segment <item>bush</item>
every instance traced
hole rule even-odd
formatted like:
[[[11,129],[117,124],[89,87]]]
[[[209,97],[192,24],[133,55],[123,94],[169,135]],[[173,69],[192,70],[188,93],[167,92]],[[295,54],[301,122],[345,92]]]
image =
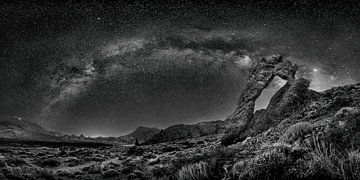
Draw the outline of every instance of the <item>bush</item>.
[[[11,157],[5,160],[5,161],[7,164],[8,165],[14,167],[22,166],[27,164],[27,163],[24,159],[14,156],[15,157]]]
[[[130,156],[134,155],[135,156],[140,156],[144,154],[145,150],[139,146],[133,146],[129,148],[127,152],[127,155]]]
[[[198,163],[187,165],[183,167],[178,171],[177,175],[177,179],[180,180],[206,180],[210,179],[209,167],[207,163],[201,162]]]
[[[171,170],[176,172],[177,170],[187,166],[188,165],[190,165],[198,163],[205,163],[208,165],[208,169],[210,176],[211,179],[220,179],[226,176],[227,174],[227,170],[228,169],[224,168],[226,164],[228,164],[233,161],[234,157],[235,157],[236,151],[230,148],[223,147],[219,147],[207,152],[201,152],[196,155],[194,155],[187,157],[179,157],[171,160],[170,167]]]
[[[150,172],[151,176],[157,179],[159,179],[165,177],[166,177],[167,173],[165,168],[160,166],[161,167],[157,166],[154,166],[151,170],[150,168]]]
[[[313,136],[312,139],[305,144],[305,147],[308,151],[310,156],[309,169],[309,176],[314,177],[320,177],[330,179],[334,179],[343,177],[343,161],[341,158],[341,154],[337,151],[336,150],[331,143],[328,143],[321,139],[317,136]]]
[[[116,177],[119,176],[119,172],[113,169],[109,169],[109,170],[103,172],[103,177],[106,178]]]
[[[47,158],[49,159],[45,159],[40,162],[40,166],[43,167],[58,167],[61,163],[59,159],[55,158]]]
[[[342,151],[349,151],[346,153],[341,153],[335,149],[332,143],[329,143],[322,139],[317,136],[313,136],[310,142],[309,142],[304,146],[309,150],[310,159],[307,164],[308,170],[307,169],[308,178],[334,179],[360,179],[360,151],[350,151],[346,149]]]
[[[359,150],[354,151],[348,152],[347,157],[348,155],[348,170],[349,176],[353,179],[360,179],[360,154]]]
[[[214,151],[210,152],[209,167],[209,169],[212,179],[221,179],[227,176],[229,176],[228,170],[226,169],[225,165],[232,162],[235,157],[236,151],[230,148],[222,147],[218,148],[217,147]]]
[[[47,170],[46,169],[43,169],[39,170],[39,177],[40,179],[49,180],[55,180],[57,179],[55,175]]]
[[[300,122],[298,123],[293,125],[289,127],[281,138],[281,141],[287,143],[292,143],[299,139],[304,137],[305,135],[310,134],[313,132],[314,126],[308,122]]]
[[[293,161],[290,157],[279,149],[275,148],[257,156],[254,158],[244,162],[244,161],[239,162],[234,165],[232,171],[233,175],[241,179],[281,179],[285,173],[289,168],[292,165]]]
[[[360,121],[358,120],[360,116],[355,116],[357,117],[347,117],[346,122],[344,127],[340,127],[336,126],[331,127],[327,133],[326,139],[333,144],[336,148],[340,150],[351,149],[356,148],[354,149],[360,148],[360,131],[359,133],[360,125]]]
[[[342,147],[347,148],[348,146],[349,140],[343,129],[337,128],[330,128],[326,135],[326,138],[328,142],[333,144],[338,148]]]
[[[208,156],[204,155],[194,155],[190,157],[185,157],[175,158],[171,160],[170,165],[173,169],[177,170],[187,165],[197,163],[202,161],[206,161],[208,158]]]

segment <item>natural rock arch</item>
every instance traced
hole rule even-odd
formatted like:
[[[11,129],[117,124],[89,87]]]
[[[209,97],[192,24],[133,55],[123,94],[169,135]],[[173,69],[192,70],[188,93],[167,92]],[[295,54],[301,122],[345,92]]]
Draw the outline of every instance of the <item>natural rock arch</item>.
[[[287,81],[286,85],[279,90],[270,101],[267,110],[267,114],[276,117],[277,112],[287,108],[286,106],[291,104],[294,100],[301,101],[296,94],[307,94],[302,92],[307,90],[309,85],[309,81],[302,79],[295,80],[295,75],[298,68],[297,65],[293,65],[290,61],[286,60],[285,61],[281,55],[273,55],[259,60],[250,67],[249,74],[246,86],[242,92],[239,99],[238,105],[234,113],[225,120],[227,129],[227,131],[222,140],[222,145],[227,145],[235,143],[245,138],[249,129],[252,131],[257,131],[258,129],[262,129],[261,127],[251,128],[253,126],[257,126],[263,122],[254,122],[254,115],[255,101],[261,94],[264,89],[268,87],[269,83],[277,76]],[[276,110],[272,112],[269,110]]]

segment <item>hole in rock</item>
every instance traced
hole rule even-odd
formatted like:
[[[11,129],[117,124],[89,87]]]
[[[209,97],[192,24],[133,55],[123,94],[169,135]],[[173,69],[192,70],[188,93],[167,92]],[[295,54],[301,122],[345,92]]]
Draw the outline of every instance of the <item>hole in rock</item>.
[[[279,90],[285,85],[287,81],[277,76],[274,77],[274,78],[268,86],[262,92],[260,96],[256,99],[255,103],[255,107],[254,111],[255,111],[266,108],[270,102],[271,98],[275,95],[275,93]]]

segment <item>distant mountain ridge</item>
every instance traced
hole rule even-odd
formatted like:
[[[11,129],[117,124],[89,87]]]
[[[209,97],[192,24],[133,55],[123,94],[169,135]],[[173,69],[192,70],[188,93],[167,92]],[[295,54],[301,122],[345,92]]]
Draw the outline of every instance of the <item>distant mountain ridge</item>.
[[[11,118],[4,118],[0,119],[0,138],[11,139],[37,140],[55,141],[76,141],[99,142],[115,143],[128,144],[133,144],[137,138],[139,142],[143,142],[147,140],[160,132],[160,129],[151,127],[145,127],[141,126],[137,128],[129,134],[123,136],[115,137],[104,137],[92,138],[84,137],[83,135],[79,136],[73,135],[63,135],[59,133],[49,131],[37,124],[16,116]]]
[[[118,144],[134,144],[136,140],[136,138],[139,142],[143,142],[147,140],[160,132],[160,129],[152,127],[146,127],[140,126],[130,133],[129,134],[117,137],[104,137],[90,138],[93,140],[99,142],[106,142]]]
[[[127,135],[121,137],[129,137],[134,139],[138,139],[140,142],[145,141],[149,139],[160,132],[161,130],[157,128],[147,127],[139,126],[139,127],[134,130],[134,131]]]
[[[0,119],[0,137],[2,138],[23,139],[37,139],[46,140],[53,139],[56,137],[54,132],[49,131],[37,124],[16,116],[12,118],[8,118]]]
[[[221,120],[216,121],[202,122],[194,124],[188,125],[180,124],[171,126],[161,131],[143,143],[143,145],[160,143],[172,141],[184,139],[195,138],[208,135],[224,133],[225,131],[225,122]]]

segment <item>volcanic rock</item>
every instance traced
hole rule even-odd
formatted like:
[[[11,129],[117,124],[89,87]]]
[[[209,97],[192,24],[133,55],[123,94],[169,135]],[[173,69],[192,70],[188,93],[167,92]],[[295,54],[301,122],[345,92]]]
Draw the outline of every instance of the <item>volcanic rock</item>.
[[[241,94],[239,100],[238,105],[234,113],[226,119],[227,134],[222,138],[222,144],[227,145],[240,141],[244,139],[243,134],[248,129],[249,125],[253,123],[254,115],[255,102],[265,88],[271,83],[275,76],[277,76],[287,81],[287,83],[275,96],[272,100],[269,111],[274,109],[276,112],[269,114],[277,115],[284,111],[287,107],[287,105],[291,104],[299,98],[301,97],[302,90],[297,88],[307,89],[309,82],[303,79],[295,81],[295,74],[298,68],[297,65],[293,65],[290,61],[284,60],[281,55],[273,55],[259,60],[250,67],[247,83],[245,88]],[[294,92],[299,94],[295,97],[291,96]],[[260,127],[260,129],[264,129],[267,127]],[[260,124],[263,122],[258,122],[256,124]]]

